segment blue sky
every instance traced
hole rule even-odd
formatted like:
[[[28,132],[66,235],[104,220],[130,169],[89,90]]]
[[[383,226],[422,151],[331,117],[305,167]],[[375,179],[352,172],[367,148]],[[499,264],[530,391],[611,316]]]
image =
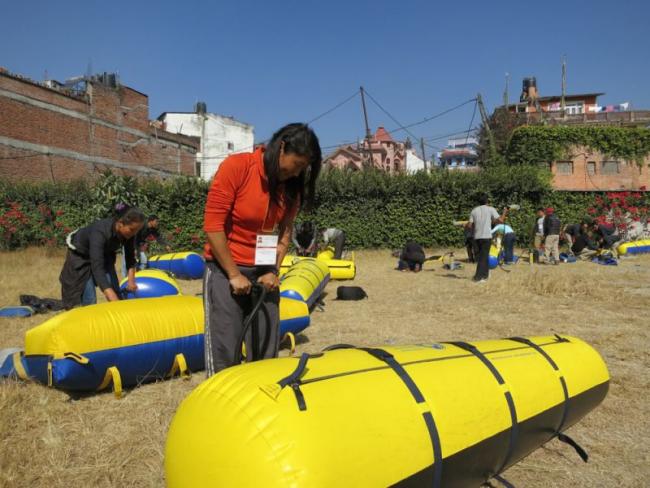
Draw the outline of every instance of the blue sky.
[[[38,80],[48,77],[60,80],[85,73],[90,62],[94,71],[118,71],[123,83],[149,95],[151,119],[166,111],[191,111],[196,100],[206,101],[209,110],[255,125],[257,140],[263,140],[286,122],[309,121],[355,93],[361,85],[402,124],[412,124],[470,99],[481,91],[490,111],[502,101],[505,72],[510,73],[510,101],[519,96],[523,76],[536,76],[542,96],[560,93],[562,55],[568,56],[568,93],[605,92],[601,105],[629,101],[637,108],[650,108],[650,2],[644,0],[487,1],[444,2],[403,0],[399,2],[281,0],[239,1],[76,1],[3,2],[0,18],[0,66]],[[360,101],[358,97],[313,124],[324,147],[364,136]],[[428,153],[446,142],[435,137],[468,129],[474,108],[471,103],[447,115],[412,128],[415,135],[429,140]],[[369,101],[370,127],[394,128],[398,125]],[[404,139],[404,131],[394,136]]]

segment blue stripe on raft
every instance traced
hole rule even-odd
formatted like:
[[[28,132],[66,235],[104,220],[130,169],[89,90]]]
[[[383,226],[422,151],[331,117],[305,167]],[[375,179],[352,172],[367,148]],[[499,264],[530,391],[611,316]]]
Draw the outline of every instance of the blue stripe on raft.
[[[193,253],[183,258],[163,260],[149,261],[148,266],[150,268],[158,269],[171,272],[177,277],[181,279],[199,279],[203,277],[205,267],[205,263],[202,257],[199,254]]]
[[[642,246],[631,246],[627,247],[626,252],[626,254],[637,254],[646,253],[650,252],[650,246],[646,245]]]
[[[134,292],[126,292],[126,298],[130,299],[137,298],[152,298],[179,294],[179,290],[169,282],[151,277],[136,277],[136,282],[139,288]],[[121,287],[121,291],[125,292],[127,283],[125,282]]]
[[[123,386],[128,387],[140,383],[164,378],[170,371],[176,355],[180,353],[184,355],[188,368],[193,371],[203,369],[204,365],[203,334],[189,336],[101,351],[91,352],[83,355],[89,359],[89,363],[85,365],[80,364],[71,359],[56,359],[52,361],[52,372],[53,386],[66,390],[79,391],[89,391],[96,390],[100,385],[108,368],[115,365],[119,371]],[[32,357],[26,357],[26,361],[30,366],[28,371],[32,372]]]
[[[283,320],[280,323],[280,337],[282,338],[286,333],[290,332],[294,334],[300,333],[310,325],[310,318],[308,314],[306,316]]]

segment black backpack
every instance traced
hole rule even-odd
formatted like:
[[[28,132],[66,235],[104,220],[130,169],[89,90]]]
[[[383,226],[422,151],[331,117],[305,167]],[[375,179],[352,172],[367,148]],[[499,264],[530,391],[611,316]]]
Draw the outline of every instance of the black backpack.
[[[361,300],[369,297],[362,287],[357,286],[338,286],[337,289],[337,300]]]

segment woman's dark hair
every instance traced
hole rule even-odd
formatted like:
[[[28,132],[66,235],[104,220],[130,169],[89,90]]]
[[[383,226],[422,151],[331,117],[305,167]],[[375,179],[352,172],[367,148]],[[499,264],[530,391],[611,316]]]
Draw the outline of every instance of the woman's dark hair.
[[[281,128],[273,135],[265,150],[264,157],[265,172],[268,180],[270,197],[274,203],[279,204],[278,188],[280,184],[279,177],[279,159],[283,146],[285,154],[294,154],[307,157],[309,161],[309,165],[305,171],[301,172],[298,176],[290,178],[284,182],[287,207],[292,207],[298,197],[302,206],[309,208],[313,205],[315,190],[315,184],[321,168],[322,158],[321,150],[317,136],[309,126],[303,123],[292,123]]]
[[[143,223],[145,220],[145,216],[143,212],[139,208],[135,207],[128,207],[128,206],[120,212],[117,216],[116,220],[120,221],[123,225],[129,225],[133,223]]]

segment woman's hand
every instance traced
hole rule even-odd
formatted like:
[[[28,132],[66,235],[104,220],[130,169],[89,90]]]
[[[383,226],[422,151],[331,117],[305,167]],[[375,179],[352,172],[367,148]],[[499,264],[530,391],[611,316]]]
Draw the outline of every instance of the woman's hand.
[[[278,288],[280,283],[279,278],[275,273],[269,272],[259,277],[257,281],[264,286],[267,291],[272,291]]]
[[[104,294],[108,302],[116,301],[119,301],[119,297],[115,291],[111,288],[108,288],[104,290]]]
[[[126,290],[130,292],[134,292],[137,291],[138,287],[137,285],[134,277],[129,277],[127,281]]]
[[[250,293],[251,287],[252,285],[248,278],[242,274],[238,274],[232,278],[228,279],[234,295],[246,295]]]

